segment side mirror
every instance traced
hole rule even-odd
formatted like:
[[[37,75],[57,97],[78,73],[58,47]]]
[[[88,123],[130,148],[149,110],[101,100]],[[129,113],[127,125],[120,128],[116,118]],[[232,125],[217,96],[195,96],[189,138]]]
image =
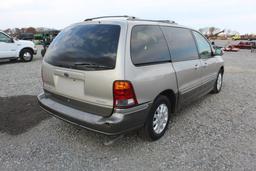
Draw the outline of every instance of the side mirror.
[[[14,43],[14,39],[12,38],[10,38],[8,42],[9,43]]]
[[[223,55],[223,51],[222,48],[216,48],[218,47],[214,48],[215,50],[215,51],[214,55],[217,56],[222,56]]]

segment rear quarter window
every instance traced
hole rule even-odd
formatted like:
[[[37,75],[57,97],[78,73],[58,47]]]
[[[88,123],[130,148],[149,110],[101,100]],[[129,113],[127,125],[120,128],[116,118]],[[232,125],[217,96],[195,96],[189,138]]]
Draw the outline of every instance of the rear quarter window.
[[[134,26],[132,30],[131,37],[131,48],[130,50],[131,54],[131,58],[134,65],[141,65],[157,63],[165,62],[170,61],[170,56],[167,44],[162,32],[159,26],[150,26],[143,25],[139,26]]]

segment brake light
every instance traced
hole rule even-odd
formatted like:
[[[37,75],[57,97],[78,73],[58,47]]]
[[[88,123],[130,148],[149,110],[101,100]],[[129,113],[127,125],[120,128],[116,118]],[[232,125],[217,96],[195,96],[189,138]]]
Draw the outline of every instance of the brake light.
[[[134,91],[133,87],[131,83],[132,82],[126,81],[115,81],[113,85],[113,89],[114,103],[114,108],[126,108],[134,106],[134,105],[138,104]]]

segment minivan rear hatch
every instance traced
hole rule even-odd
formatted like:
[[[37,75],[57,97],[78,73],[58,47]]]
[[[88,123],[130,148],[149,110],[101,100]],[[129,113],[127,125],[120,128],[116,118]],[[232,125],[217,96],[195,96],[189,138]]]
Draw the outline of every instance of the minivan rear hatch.
[[[56,37],[47,50],[42,69],[42,74],[45,90],[50,92],[54,97],[70,106],[75,107],[86,112],[104,116],[110,116],[113,110],[113,82],[116,78],[115,68],[119,42],[120,33],[121,29],[120,25],[108,24],[99,24],[93,23],[89,24],[79,23],[81,24],[76,24],[65,29]]]

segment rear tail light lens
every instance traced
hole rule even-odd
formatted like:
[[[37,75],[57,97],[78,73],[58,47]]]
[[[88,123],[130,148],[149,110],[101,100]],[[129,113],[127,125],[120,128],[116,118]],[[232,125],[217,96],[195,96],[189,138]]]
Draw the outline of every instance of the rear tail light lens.
[[[126,81],[115,81],[113,85],[113,89],[114,103],[114,107],[117,108],[126,108],[131,107],[138,104],[134,91],[133,87],[131,83],[132,82]]]

